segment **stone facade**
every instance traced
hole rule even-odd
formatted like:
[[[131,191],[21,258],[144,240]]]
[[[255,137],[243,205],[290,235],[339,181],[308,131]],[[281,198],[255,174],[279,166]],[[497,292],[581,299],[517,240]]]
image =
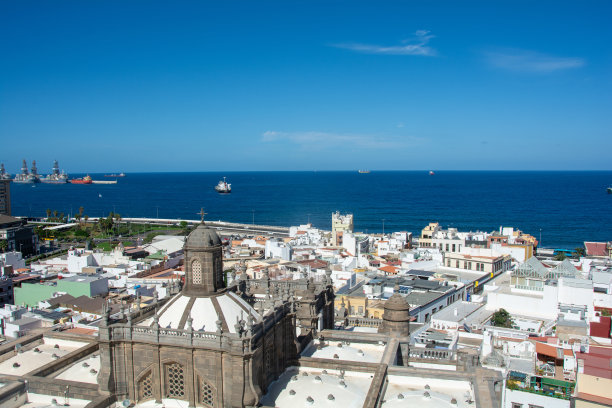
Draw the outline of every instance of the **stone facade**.
[[[102,362],[99,378],[99,392],[114,394],[119,401],[126,399],[139,402],[149,400],[160,401],[166,397],[188,401],[190,407],[243,407],[256,406],[269,385],[289,366],[295,365],[302,347],[315,337],[318,330],[333,328],[334,317],[333,290],[329,276],[321,285],[305,279],[291,283],[271,281],[267,274],[263,280],[248,280],[243,268],[238,278],[233,272],[230,286],[226,288],[222,274],[221,243],[215,232],[202,224],[191,233],[185,244],[185,283],[181,293],[146,310],[134,310],[121,313],[113,319],[107,313],[99,332],[99,344]],[[229,312],[219,299],[230,293],[240,301],[241,312],[235,323],[229,320]],[[164,328],[160,324],[174,303],[185,302],[184,311],[180,309],[180,323],[173,322]],[[199,318],[198,313],[217,313],[216,327],[203,326],[204,331],[192,326],[194,318]],[[197,299],[214,304],[216,309],[195,309]]]

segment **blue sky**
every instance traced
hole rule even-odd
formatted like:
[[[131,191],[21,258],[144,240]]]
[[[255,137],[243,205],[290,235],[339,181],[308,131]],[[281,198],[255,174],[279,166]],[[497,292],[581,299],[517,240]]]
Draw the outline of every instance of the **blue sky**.
[[[207,2],[103,1],[52,2],[6,1],[0,4],[0,159],[13,174],[19,169],[22,158],[37,160],[40,169],[47,172],[55,158],[68,172],[145,171],[346,170],[365,168],[374,170],[451,169],[469,170],[542,169],[612,170],[612,47],[612,5],[607,1],[368,2],[354,1]]]

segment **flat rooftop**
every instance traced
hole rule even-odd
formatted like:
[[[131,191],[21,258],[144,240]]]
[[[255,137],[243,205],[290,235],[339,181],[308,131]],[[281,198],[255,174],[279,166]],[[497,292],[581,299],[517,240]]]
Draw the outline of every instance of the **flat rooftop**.
[[[88,343],[61,339],[50,338],[44,337],[43,343],[25,352],[18,352],[18,354],[0,363],[0,374],[22,376],[40,367],[58,359],[86,345]]]
[[[266,406],[283,407],[299,407],[303,406],[316,407],[324,407],[337,406],[345,408],[361,408],[368,392],[373,377],[372,373],[345,372],[342,379],[340,372],[336,370],[321,370],[314,368],[298,368],[293,367],[288,369],[275,381],[268,388],[268,393],[261,399],[261,403]]]
[[[348,342],[332,341],[325,341],[323,348],[318,348],[319,341],[312,341],[309,345],[300,355],[307,357],[330,359],[334,359],[337,355],[339,360],[364,362],[369,363],[380,363],[386,346],[377,344]]]
[[[31,393],[27,392],[27,401],[21,405],[17,405],[18,407],[31,408],[41,408],[58,407],[65,406],[66,401],[63,397],[53,396]],[[92,401],[72,398],[69,398],[69,406],[73,408],[83,408],[88,405]],[[53,402],[57,402],[56,406]]]
[[[465,301],[460,301],[452,304],[448,307],[444,308],[433,315],[431,319],[436,319],[444,321],[457,322],[462,320],[484,305]]]
[[[384,397],[384,401],[381,407],[388,408],[395,408],[411,406],[416,406],[420,408],[444,408],[448,407],[471,408],[476,407],[475,403],[470,403],[467,401],[473,401],[473,393],[469,381],[453,380],[444,380],[440,379],[390,375],[387,389]]]
[[[71,365],[66,369],[54,376],[55,379],[76,381],[93,384],[97,384],[97,380],[100,369],[100,356],[92,354],[84,359],[82,359]]]

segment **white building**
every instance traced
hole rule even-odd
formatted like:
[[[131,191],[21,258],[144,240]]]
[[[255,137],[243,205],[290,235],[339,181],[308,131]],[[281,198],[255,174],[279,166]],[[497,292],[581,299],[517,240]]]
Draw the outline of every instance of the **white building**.
[[[266,241],[265,246],[265,259],[274,258],[278,258],[289,261],[291,260],[292,252],[291,246],[278,239],[271,238]]]
[[[553,320],[558,317],[560,304],[586,307],[588,319],[594,317],[594,304],[593,281],[580,278],[580,272],[567,260],[553,268],[546,268],[537,258],[533,257],[526,262],[520,265],[516,270],[511,272],[509,281],[506,274],[503,279],[485,285],[484,291],[487,297],[487,309],[492,310],[505,309],[511,314]]]

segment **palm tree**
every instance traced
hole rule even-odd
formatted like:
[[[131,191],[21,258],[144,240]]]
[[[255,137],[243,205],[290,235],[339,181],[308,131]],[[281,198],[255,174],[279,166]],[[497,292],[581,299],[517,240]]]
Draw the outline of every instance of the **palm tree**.
[[[54,210],[53,213],[54,218],[57,219],[58,215],[58,210]]]
[[[575,253],[577,257],[584,257],[585,255],[585,251],[584,247],[578,247],[574,249],[574,253]]]
[[[46,211],[47,219],[50,218],[51,214],[52,210],[51,212],[51,209],[47,209]]]
[[[82,216],[83,214],[84,208],[85,207],[81,206],[79,208],[79,215]]]

